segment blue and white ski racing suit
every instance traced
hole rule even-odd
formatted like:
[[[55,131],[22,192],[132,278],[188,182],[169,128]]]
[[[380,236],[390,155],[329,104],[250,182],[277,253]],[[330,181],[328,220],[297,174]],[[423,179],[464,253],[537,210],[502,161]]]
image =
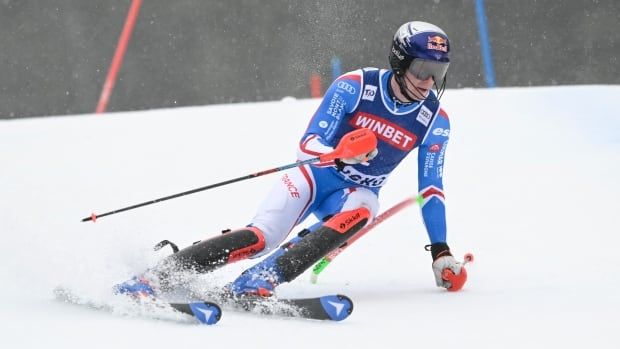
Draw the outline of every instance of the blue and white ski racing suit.
[[[298,151],[299,161],[331,152],[344,134],[358,128],[371,129],[378,139],[378,155],[366,164],[346,165],[340,172],[332,162],[303,166],[286,171],[260,207],[250,225],[260,229],[265,235],[265,249],[255,257],[263,255],[274,249],[283,241],[293,228],[304,220],[308,215],[313,214],[320,220],[327,216],[366,206],[373,218],[379,213],[378,195],[390,174],[413,149],[418,148],[418,186],[422,215],[431,243],[446,242],[446,223],[444,197],[442,180],[445,151],[449,140],[450,126],[446,112],[442,109],[433,91],[425,101],[406,104],[397,102],[390,94],[389,85],[392,71],[373,68],[365,68],[344,74],[332,83],[301,139]]]

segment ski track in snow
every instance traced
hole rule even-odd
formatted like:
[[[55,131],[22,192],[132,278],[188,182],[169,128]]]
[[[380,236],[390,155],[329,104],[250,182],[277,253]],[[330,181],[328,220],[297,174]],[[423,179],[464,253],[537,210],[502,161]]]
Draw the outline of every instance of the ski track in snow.
[[[182,246],[246,224],[278,175],[270,175],[103,218],[95,223],[80,223],[83,217],[225,180],[294,161],[297,142],[320,101],[287,99],[277,102],[206,106],[137,112],[0,121],[0,230],[2,245],[0,256],[0,340],[4,348],[105,348],[138,346],[142,348],[245,346],[260,348],[374,347],[545,348],[619,348],[617,315],[620,310],[617,250],[619,235],[616,197],[620,197],[620,117],[615,108],[620,86],[568,86],[554,87],[447,90],[442,100],[452,126],[444,173],[448,221],[448,241],[457,258],[472,251],[477,260],[468,267],[469,280],[462,292],[449,293],[434,287],[430,255],[422,249],[428,240],[417,208],[408,208],[381,225],[338,257],[320,276],[318,285],[309,283],[309,271],[277,290],[281,296],[307,296],[338,292],[350,296],[356,305],[350,318],[339,323],[273,318],[227,311],[216,326],[200,326],[189,320],[136,315],[109,292],[112,285],[151,265],[170,251],[152,252],[152,245],[167,238]],[[390,178],[380,197],[383,210],[417,191],[416,153],[412,154]],[[89,299],[113,305],[114,311],[105,312],[55,301],[53,291],[56,286],[67,287]],[[222,286],[254,262],[244,261],[200,278],[206,284]]]

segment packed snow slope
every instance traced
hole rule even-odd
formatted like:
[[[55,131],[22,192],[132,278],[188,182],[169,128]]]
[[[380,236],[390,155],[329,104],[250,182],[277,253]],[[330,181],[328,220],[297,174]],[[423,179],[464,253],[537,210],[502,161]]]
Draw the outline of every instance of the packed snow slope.
[[[246,224],[279,174],[254,179],[84,223],[81,218],[285,164],[295,161],[296,145],[319,101],[286,99],[276,102],[182,108],[142,112],[39,118],[0,122],[0,329],[3,348],[237,348],[389,348],[400,347],[423,348],[618,348],[619,276],[618,260],[620,176],[620,113],[616,110],[620,86],[574,86],[570,87],[447,90],[442,100],[451,120],[451,140],[447,150],[444,177],[446,195],[449,243],[457,258],[470,251],[477,259],[469,268],[469,280],[462,292],[450,293],[435,287],[429,253],[422,249],[428,239],[417,207],[409,208],[378,227],[337,258],[312,285],[307,272],[278,290],[280,296],[305,296],[336,292],[347,294],[356,302],[352,316],[339,324],[277,318],[227,312],[216,326],[200,326],[188,319],[138,316],[119,305],[112,314],[55,301],[52,291],[57,285],[67,287],[92,300],[113,303],[119,300],[110,295],[110,287],[151,265],[170,251],[152,251],[151,246],[165,238],[182,246]],[[391,177],[380,198],[383,210],[417,191],[416,156],[414,152]],[[252,262],[241,262],[206,276],[204,281],[221,287]]]

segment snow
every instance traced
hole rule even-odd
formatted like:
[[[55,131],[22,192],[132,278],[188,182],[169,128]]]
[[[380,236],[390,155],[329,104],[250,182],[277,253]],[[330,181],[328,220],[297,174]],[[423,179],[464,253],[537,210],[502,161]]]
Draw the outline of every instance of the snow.
[[[146,268],[170,251],[152,252],[152,245],[167,238],[182,246],[246,224],[278,175],[270,175],[106,217],[93,224],[79,222],[93,211],[99,213],[293,162],[296,143],[319,101],[287,99],[275,102],[209,106],[125,113],[37,118],[0,122],[0,240],[0,329],[3,348],[28,348],[197,347],[314,348],[348,347],[553,348],[577,347],[619,348],[617,315],[620,310],[617,247],[620,237],[617,199],[620,195],[620,115],[614,110],[620,86],[567,86],[555,87],[448,90],[442,99],[453,127],[444,170],[450,246],[457,257],[472,251],[477,260],[468,267],[469,280],[462,292],[450,293],[435,287],[428,253],[423,250],[427,237],[417,208],[409,208],[382,224],[342,254],[320,275],[318,285],[310,284],[308,272],[278,290],[281,296],[306,296],[337,292],[349,295],[356,303],[352,316],[343,322],[333,323],[261,317],[227,311],[217,326],[200,326],[191,321],[133,316],[121,305],[111,314],[55,301],[52,290],[62,284],[97,302],[119,302],[108,294],[111,286]],[[391,177],[381,196],[382,211],[417,191],[415,155],[406,160]],[[204,281],[221,286],[253,262],[243,261],[204,277]]]

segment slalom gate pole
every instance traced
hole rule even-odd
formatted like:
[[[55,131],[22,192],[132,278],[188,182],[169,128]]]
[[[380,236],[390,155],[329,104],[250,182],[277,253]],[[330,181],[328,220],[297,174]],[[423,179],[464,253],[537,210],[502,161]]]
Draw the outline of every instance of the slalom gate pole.
[[[321,155],[320,156],[278,167],[243,176],[217,183],[156,199],[137,204],[101,214],[92,213],[89,217],[82,218],[82,222],[92,221],[94,222],[99,218],[168,200],[210,189],[245,180],[254,178],[288,169],[318,162],[328,162],[333,161],[338,158],[348,158],[368,153],[377,147],[377,140],[375,135],[369,129],[361,128],[350,132],[346,136],[350,138],[350,142],[340,142],[338,146],[332,152]]]
[[[318,279],[318,275],[341,253],[353,243],[373,229],[375,227],[395,214],[419,200],[417,197],[408,197],[390,208],[376,217],[372,222],[363,228],[349,239],[346,243],[331,252],[320,260],[314,267],[311,274],[311,282],[316,283]]]
[[[114,88],[117,74],[120,69],[129,40],[133,31],[134,26],[141,6],[142,0],[132,0],[132,2],[124,25],[111,63],[101,93],[96,109],[95,113],[104,113],[106,110],[108,102]]]

